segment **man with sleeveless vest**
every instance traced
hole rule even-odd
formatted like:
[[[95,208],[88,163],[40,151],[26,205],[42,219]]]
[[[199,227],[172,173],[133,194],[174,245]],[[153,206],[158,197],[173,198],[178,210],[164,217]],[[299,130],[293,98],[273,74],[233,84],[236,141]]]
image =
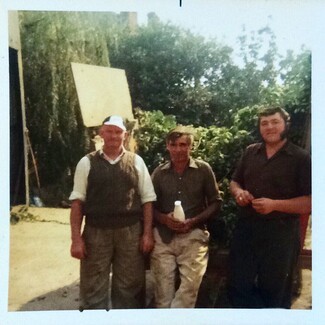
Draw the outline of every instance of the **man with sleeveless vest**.
[[[155,246],[151,255],[151,269],[154,279],[155,303],[157,308],[195,308],[199,288],[207,267],[209,235],[205,224],[209,218],[217,215],[221,206],[221,199],[214,174],[209,164],[199,159],[195,159],[190,156],[194,139],[193,130],[184,126],[178,126],[168,133],[166,140],[167,149],[171,159],[157,167],[152,174],[152,178],[157,197],[154,208],[155,225],[154,232]],[[181,201],[185,216],[185,221],[180,221],[173,216],[174,201]],[[177,278],[180,282],[176,288]]]
[[[135,154],[126,150],[123,144],[127,136],[127,132],[122,117],[113,115],[104,120],[99,132],[104,142],[103,148],[87,155],[80,160],[75,170],[73,190],[69,198],[72,202],[70,219],[71,225],[71,256],[80,260],[80,310],[89,309],[109,309],[109,302],[110,274],[112,270],[111,291],[111,307],[116,309],[137,308],[145,308],[145,279],[144,254],[150,253],[154,244],[152,230],[152,204],[156,197],[148,170],[142,158]],[[85,215],[85,225],[82,232],[82,226]]]
[[[258,127],[263,142],[252,144],[246,148],[233,175],[230,185],[230,190],[239,208],[239,220],[235,229],[230,252],[230,271],[229,292],[232,305],[238,308],[284,308],[289,309],[291,305],[291,292],[293,271],[296,264],[300,248],[299,240],[300,236],[299,215],[311,213],[311,161],[309,153],[289,141],[287,137],[290,118],[289,114],[281,107],[269,107],[260,111],[258,115]]]

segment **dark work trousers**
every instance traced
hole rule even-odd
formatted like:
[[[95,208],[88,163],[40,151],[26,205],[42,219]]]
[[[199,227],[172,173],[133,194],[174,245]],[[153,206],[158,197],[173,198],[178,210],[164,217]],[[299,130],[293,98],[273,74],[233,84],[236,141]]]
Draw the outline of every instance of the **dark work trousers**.
[[[277,219],[268,220],[262,219],[240,219],[235,230],[231,246],[229,261],[230,265],[229,290],[229,299],[233,306],[239,308],[285,308],[289,309],[291,306],[292,283],[293,271],[296,265],[299,253],[299,218]]]

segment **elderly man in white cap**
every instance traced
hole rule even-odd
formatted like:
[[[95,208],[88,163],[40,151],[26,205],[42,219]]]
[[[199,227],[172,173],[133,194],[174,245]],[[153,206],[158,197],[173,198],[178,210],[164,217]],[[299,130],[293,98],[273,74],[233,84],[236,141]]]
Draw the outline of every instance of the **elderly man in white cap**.
[[[122,118],[118,116],[110,116],[104,120],[99,132],[104,141],[103,148],[85,156],[78,163],[74,177],[74,187],[70,197],[72,203],[70,220],[72,241],[71,248],[71,256],[81,260],[80,275],[80,310],[89,309],[109,309],[109,276],[112,269],[111,308],[143,308],[145,303],[145,278],[144,255],[152,251],[154,243],[152,232],[152,204],[156,197],[148,170],[142,158],[135,154],[126,150],[123,144],[127,136],[127,131]],[[82,224],[85,215],[85,226],[82,232]]]

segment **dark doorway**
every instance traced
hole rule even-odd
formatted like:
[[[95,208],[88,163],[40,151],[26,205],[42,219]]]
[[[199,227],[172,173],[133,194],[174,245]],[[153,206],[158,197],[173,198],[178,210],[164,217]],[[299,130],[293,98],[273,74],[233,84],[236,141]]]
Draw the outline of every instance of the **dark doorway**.
[[[10,96],[10,205],[26,204],[25,173],[24,145],[23,134],[23,126],[22,113],[20,89],[18,61],[18,51],[12,48],[9,48],[9,52]]]

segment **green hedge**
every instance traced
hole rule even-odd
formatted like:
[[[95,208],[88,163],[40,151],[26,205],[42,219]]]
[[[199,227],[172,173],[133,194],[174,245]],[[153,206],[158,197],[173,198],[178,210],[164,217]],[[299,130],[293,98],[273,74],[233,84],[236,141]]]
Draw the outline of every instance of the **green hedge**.
[[[240,120],[235,119],[232,128],[210,126],[193,128],[196,132],[194,147],[192,153],[193,157],[202,159],[210,164],[214,172],[224,201],[219,220],[213,227],[220,227],[220,229],[210,229],[214,234],[214,240],[223,245],[228,245],[236,220],[236,207],[229,192],[229,180],[243,149],[254,140],[253,136],[247,130],[241,130]],[[138,153],[145,161],[150,172],[166,159],[168,159],[165,143],[165,138],[168,132],[177,125],[176,117],[169,115],[165,116],[161,111],[146,112],[137,108],[136,115],[139,125],[134,134],[138,147]],[[255,108],[250,110],[246,110],[246,114],[254,114]]]

